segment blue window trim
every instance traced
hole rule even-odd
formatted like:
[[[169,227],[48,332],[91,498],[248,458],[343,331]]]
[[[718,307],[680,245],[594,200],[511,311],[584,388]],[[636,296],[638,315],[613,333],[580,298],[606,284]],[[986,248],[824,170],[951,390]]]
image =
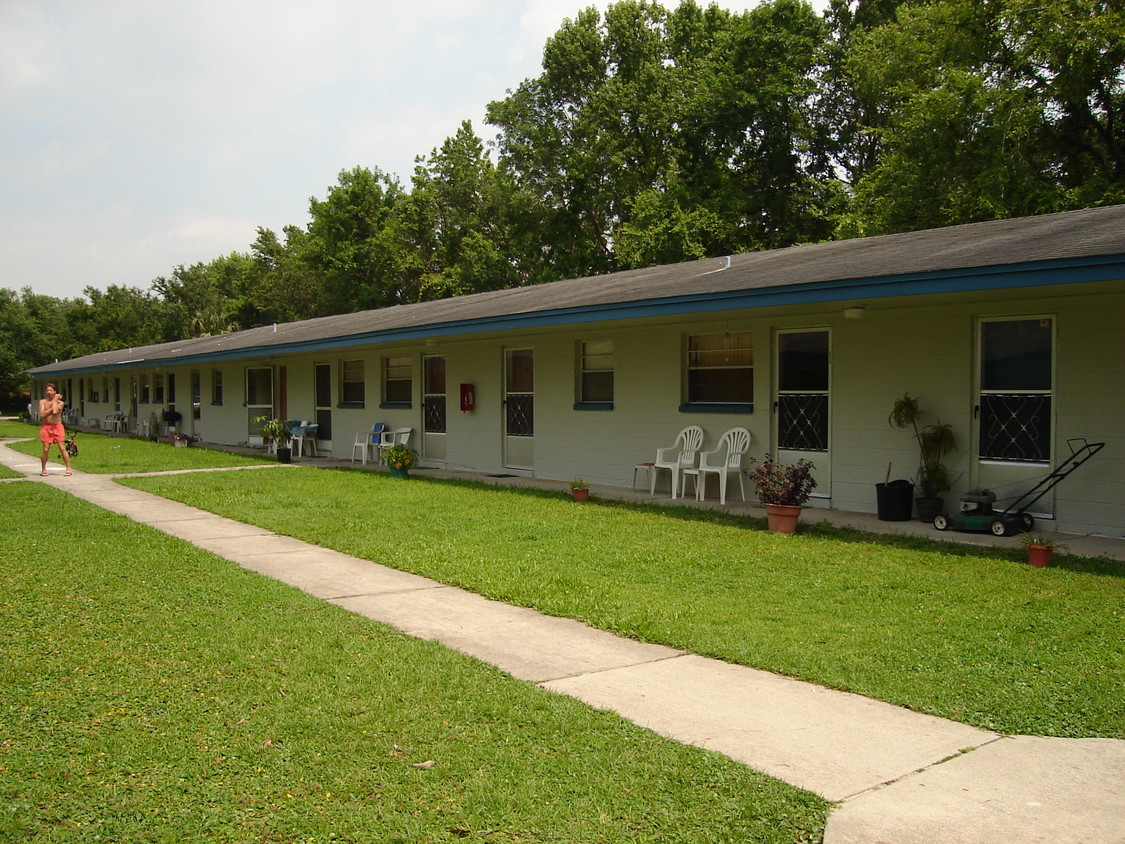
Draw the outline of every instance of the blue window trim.
[[[607,402],[589,401],[584,402],[574,402],[573,409],[577,411],[612,411],[614,408],[614,403],[611,401]]]
[[[724,404],[686,403],[679,406],[679,411],[685,413],[715,413],[738,414],[750,414],[754,412],[754,407],[753,403],[730,403]]]
[[[379,404],[379,409],[412,409],[412,402],[383,402]]]
[[[361,409],[365,408],[365,402],[339,402],[336,407],[339,409]]]

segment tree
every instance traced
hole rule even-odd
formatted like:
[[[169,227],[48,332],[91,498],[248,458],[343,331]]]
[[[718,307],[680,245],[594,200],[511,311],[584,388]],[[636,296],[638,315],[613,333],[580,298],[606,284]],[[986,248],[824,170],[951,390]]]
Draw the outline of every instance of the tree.
[[[276,322],[285,322],[313,318],[319,311],[320,277],[309,267],[306,253],[308,246],[308,232],[292,225],[283,227],[284,243],[280,241],[276,233],[269,229],[258,227],[256,240],[251,246],[252,265],[246,275],[239,321],[243,327],[253,327]]]
[[[163,299],[165,313],[165,340],[210,336],[229,332],[241,328],[237,316],[241,303],[242,291],[253,265],[252,259],[244,253],[232,253],[212,260],[207,264],[198,263],[189,267],[177,266],[169,277],[159,277],[152,282],[152,290]]]
[[[396,180],[379,170],[356,167],[340,172],[338,184],[330,188],[324,200],[310,199],[310,220],[304,252],[306,265],[321,281],[318,315],[342,313],[403,303],[411,300],[410,294],[394,271],[396,264],[396,245],[390,223],[392,212],[403,196]]]
[[[856,35],[844,61],[844,72],[858,101],[881,104],[861,131],[875,154],[856,169],[854,209],[842,219],[840,234],[863,235],[1033,214],[1120,200],[1125,194],[1122,123],[1125,81],[1120,71],[1125,55],[1125,23],[1121,12],[1093,0],[942,0],[898,7],[895,20]]]
[[[545,250],[557,276],[576,276],[657,260],[673,260],[788,244],[827,236],[832,177],[812,117],[813,73],[828,30],[808,5],[800,0],[774,0],[749,13],[735,15],[712,6],[705,10],[688,0],[671,12],[641,0],[623,0],[610,6],[603,20],[593,8],[566,22],[545,46],[542,75],[523,84],[505,100],[489,104],[489,121],[500,128],[501,163],[544,208]]]
[[[405,288],[414,288],[416,300],[427,300],[518,286],[534,281],[540,266],[520,258],[525,254],[513,233],[515,186],[495,167],[468,120],[458,130],[427,158],[418,160],[410,194],[397,205],[394,224],[403,246],[399,268]]]
[[[30,288],[24,288],[20,294],[8,289],[0,288],[0,398],[24,393],[30,388],[30,380],[24,370],[83,353],[73,345],[67,323],[67,312],[72,305],[71,301],[33,293]]]
[[[162,342],[165,338],[165,317],[162,304],[152,293],[130,287],[111,285],[104,292],[90,286],[84,289],[85,300],[76,300],[67,312],[68,331],[79,355]]]

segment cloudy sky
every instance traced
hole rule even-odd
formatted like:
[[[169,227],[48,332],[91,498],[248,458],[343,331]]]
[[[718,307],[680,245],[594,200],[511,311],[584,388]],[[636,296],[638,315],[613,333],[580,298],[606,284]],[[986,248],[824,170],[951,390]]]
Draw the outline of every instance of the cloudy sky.
[[[0,287],[62,297],[79,297],[87,286],[123,285],[147,289],[154,277],[234,251],[248,252],[258,226],[306,225],[309,197],[323,198],[341,170],[360,165],[395,173],[407,187],[416,156],[430,153],[467,118],[483,138],[491,134],[484,122],[485,106],[539,71],[542,45],[566,17],[591,4],[605,10],[606,0],[198,0],[186,3],[145,0],[0,0]],[[720,0],[719,5],[739,11],[758,1]]]

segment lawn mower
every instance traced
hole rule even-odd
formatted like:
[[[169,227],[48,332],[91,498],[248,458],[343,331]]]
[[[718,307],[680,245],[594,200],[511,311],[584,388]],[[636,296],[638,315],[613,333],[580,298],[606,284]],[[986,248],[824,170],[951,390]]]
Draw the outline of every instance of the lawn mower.
[[[1034,520],[1028,510],[1063,480],[1104,447],[1105,443],[1088,443],[1083,437],[1066,440],[1071,453],[1061,463],[1035,485],[1017,498],[1006,508],[999,511],[993,508],[998,496],[990,489],[971,489],[961,496],[961,511],[953,515],[940,514],[935,517],[933,523],[938,530],[951,529],[968,532],[990,532],[999,537],[1023,531],[1030,531],[1034,526]]]

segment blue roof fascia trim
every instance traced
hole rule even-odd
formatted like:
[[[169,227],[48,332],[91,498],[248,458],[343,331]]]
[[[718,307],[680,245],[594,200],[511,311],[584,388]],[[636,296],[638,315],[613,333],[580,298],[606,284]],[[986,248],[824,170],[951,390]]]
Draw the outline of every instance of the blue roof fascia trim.
[[[233,360],[388,343],[472,333],[624,319],[860,299],[1021,288],[1125,279],[1125,254],[991,267],[815,282],[778,288],[747,289],[718,293],[704,293],[618,303],[565,308],[399,328],[318,340],[252,347],[174,358],[158,358],[70,370],[54,370],[51,375],[70,375],[117,370],[190,365],[219,360]]]

